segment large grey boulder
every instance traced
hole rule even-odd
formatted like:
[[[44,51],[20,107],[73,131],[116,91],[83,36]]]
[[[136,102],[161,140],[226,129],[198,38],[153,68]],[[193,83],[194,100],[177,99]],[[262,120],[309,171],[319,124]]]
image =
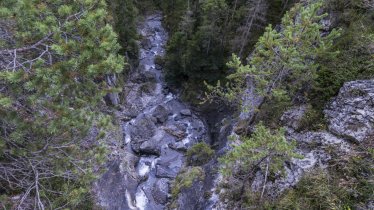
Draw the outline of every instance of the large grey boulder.
[[[152,195],[155,201],[160,204],[166,204],[168,200],[169,184],[169,180],[165,178],[164,178],[157,180],[157,181],[153,186],[152,191]]]
[[[164,106],[160,105],[158,105],[155,109],[152,115],[154,117],[157,119],[157,122],[162,123],[164,123],[168,118],[169,112]]]
[[[359,143],[374,139],[374,80],[363,80],[361,81],[354,81],[346,83],[344,85],[340,90],[339,94],[325,110],[325,114],[329,124],[329,131],[338,136],[340,136]]]
[[[153,137],[155,133],[156,127],[152,119],[145,117],[143,117],[136,121],[132,128],[131,129],[131,146],[134,151],[138,153],[140,152],[140,147],[143,143],[147,141],[152,137]],[[143,145],[144,148],[147,145]]]

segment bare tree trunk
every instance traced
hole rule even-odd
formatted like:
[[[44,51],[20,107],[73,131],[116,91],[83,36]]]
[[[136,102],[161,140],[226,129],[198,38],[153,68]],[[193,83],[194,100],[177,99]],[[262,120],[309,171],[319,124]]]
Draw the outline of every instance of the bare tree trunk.
[[[264,179],[264,183],[263,188],[261,194],[260,200],[262,200],[266,187],[267,180],[269,168],[270,158],[269,156],[266,161],[267,162],[265,175]]]
[[[254,11],[253,13],[249,13],[247,17],[246,24],[245,26],[247,30],[243,33],[240,40],[241,40],[241,46],[238,54],[240,58],[241,57],[245,46],[246,46],[247,40],[250,33],[252,29],[254,21],[257,16],[259,11],[258,11],[261,4],[263,0],[258,0],[254,9]]]

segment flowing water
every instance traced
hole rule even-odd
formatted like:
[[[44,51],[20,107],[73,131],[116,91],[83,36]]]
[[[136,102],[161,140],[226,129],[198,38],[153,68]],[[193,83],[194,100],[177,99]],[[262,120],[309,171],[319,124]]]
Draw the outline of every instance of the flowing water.
[[[173,95],[168,89],[163,77],[162,67],[155,63],[156,57],[164,55],[168,35],[162,25],[162,14],[155,14],[146,17],[143,23],[139,25],[138,31],[143,38],[140,44],[140,59],[138,69],[131,73],[124,89],[125,98],[121,115],[125,116],[122,124],[124,149],[118,152],[120,157],[110,162],[107,171],[97,184],[98,197],[99,203],[108,209],[147,209],[152,210],[165,209],[167,203],[170,199],[170,183],[176,176],[185,163],[185,153],[187,149],[197,142],[206,140],[208,138],[206,126],[186,105],[179,101],[177,96]]]

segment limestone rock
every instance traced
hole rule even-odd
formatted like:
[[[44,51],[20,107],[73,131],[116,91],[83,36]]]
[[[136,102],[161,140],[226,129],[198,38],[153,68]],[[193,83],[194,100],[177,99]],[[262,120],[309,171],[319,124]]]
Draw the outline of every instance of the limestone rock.
[[[169,112],[164,106],[158,105],[155,109],[152,115],[154,117],[157,119],[157,122],[162,123],[164,123],[168,118]]]
[[[181,115],[186,116],[191,116],[192,115],[191,110],[187,109],[184,109],[180,111]]]
[[[346,83],[344,85],[340,90],[339,94],[330,104],[324,112],[329,123],[329,131],[337,135],[359,143],[374,139],[374,80],[363,80],[361,81],[354,81]]]
[[[159,179],[153,186],[152,191],[152,195],[155,201],[160,204],[166,204],[168,200],[169,183],[168,179],[162,178],[163,179]]]

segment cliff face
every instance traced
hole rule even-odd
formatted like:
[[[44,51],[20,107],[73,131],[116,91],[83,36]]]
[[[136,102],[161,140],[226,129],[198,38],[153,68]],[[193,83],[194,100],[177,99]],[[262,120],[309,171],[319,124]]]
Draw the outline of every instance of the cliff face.
[[[362,80],[345,83],[341,89],[337,97],[333,98],[330,103],[326,106],[324,112],[327,123],[327,130],[311,131],[301,131],[302,121],[305,116],[308,109],[308,105],[303,105],[295,107],[284,113],[280,120],[287,131],[286,134],[289,140],[295,140],[297,143],[297,152],[305,158],[299,159],[293,159],[285,164],[285,175],[271,180],[264,184],[264,172],[259,170],[250,185],[253,192],[260,192],[265,184],[268,198],[278,199],[288,192],[288,190],[298,185],[300,181],[307,175],[319,169],[326,170],[341,160],[340,158],[348,159],[356,155],[361,152],[358,148],[373,148],[374,142],[374,80]],[[231,208],[235,209],[236,205],[225,199],[225,194],[232,189],[222,189],[218,192],[215,192],[216,188],[213,188],[212,193],[213,195],[209,202],[210,209],[226,209]],[[220,183],[220,177],[216,183],[218,190]],[[371,208],[369,201],[364,208]],[[372,178],[369,174],[367,179],[369,183]],[[345,177],[349,179],[354,177]],[[372,164],[371,160],[368,164]]]
[[[286,178],[275,182],[269,185],[274,188],[276,193],[284,190],[297,184],[304,173],[316,167],[326,167],[331,159],[331,155],[326,150],[327,147],[332,147],[341,156],[348,156],[355,151],[356,146],[361,144],[366,145],[373,145],[374,141],[374,80],[365,80],[361,81],[353,81],[344,84],[336,98],[332,99],[324,111],[328,129],[323,131],[316,132],[312,131],[297,132],[300,125],[300,121],[303,117],[306,110],[305,106],[295,108],[285,113],[282,118],[283,123],[287,128],[288,138],[296,140],[299,144],[300,153],[304,156],[304,159],[298,160],[293,160],[289,167],[287,167],[287,174]]]
[[[328,119],[329,125],[328,129],[332,133],[342,138],[350,140],[359,144],[362,143],[369,142],[374,139],[374,80],[367,80],[365,81],[355,81],[346,83],[341,89],[338,96],[333,101],[327,108],[325,111],[326,117]]]

